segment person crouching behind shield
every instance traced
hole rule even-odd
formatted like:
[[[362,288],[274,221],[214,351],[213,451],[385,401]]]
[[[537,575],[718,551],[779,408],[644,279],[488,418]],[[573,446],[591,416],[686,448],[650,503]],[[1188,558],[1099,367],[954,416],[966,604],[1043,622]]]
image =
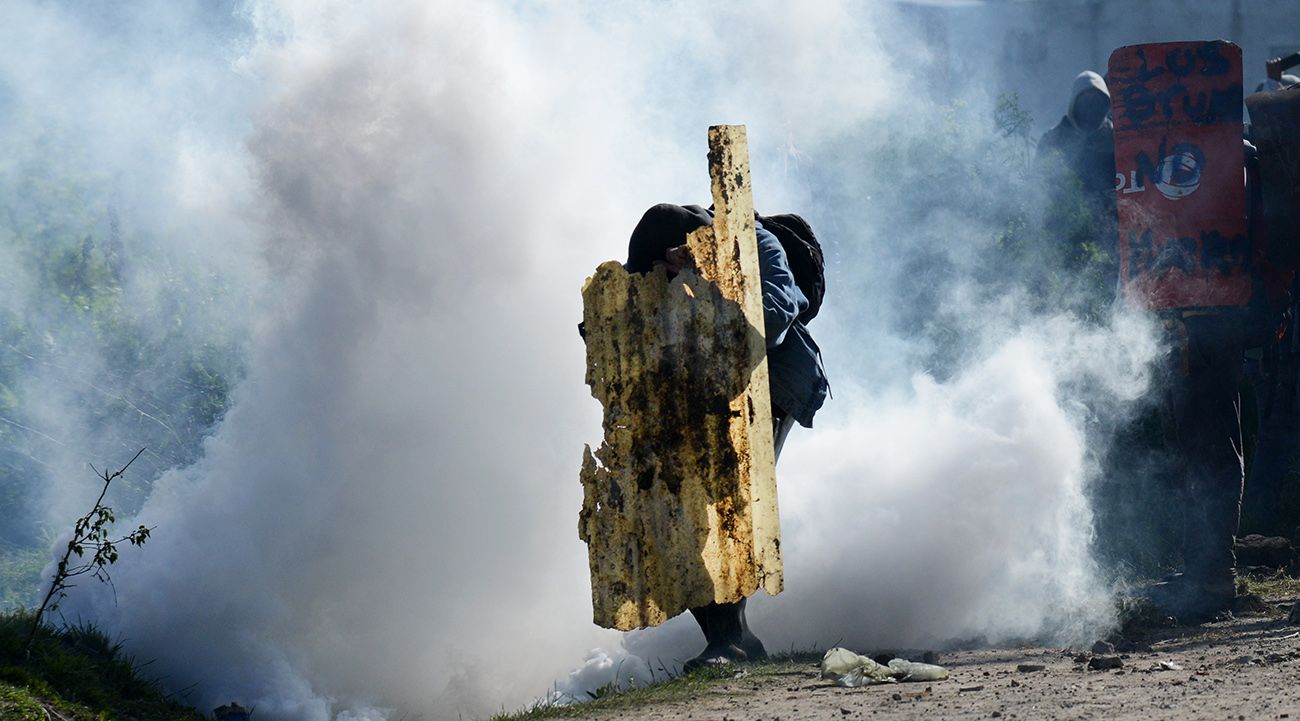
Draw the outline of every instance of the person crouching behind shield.
[[[779,457],[785,439],[795,423],[811,429],[813,417],[827,396],[829,388],[818,348],[804,324],[818,311],[821,297],[820,257],[802,267],[815,267],[818,286],[805,293],[796,279],[787,250],[777,236],[763,226],[761,217],[755,224],[760,269],[774,430],[775,456]],[[693,264],[685,238],[690,232],[713,223],[712,213],[700,206],[656,205],[645,213],[631,235],[626,271],[645,274],[662,265],[671,276]],[[745,612],[746,598],[733,603],[714,603],[690,609],[707,641],[703,651],[684,665],[686,672],[708,665],[757,660],[766,657],[764,645],[748,626]],[[796,216],[780,216],[768,221],[784,233],[798,235],[799,251],[817,243],[808,225]]]

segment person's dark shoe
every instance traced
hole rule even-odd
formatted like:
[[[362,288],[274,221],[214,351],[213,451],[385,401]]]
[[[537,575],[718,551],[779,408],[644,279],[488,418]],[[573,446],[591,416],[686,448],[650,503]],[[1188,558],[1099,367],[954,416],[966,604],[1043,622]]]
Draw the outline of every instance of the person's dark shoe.
[[[697,656],[683,663],[683,673],[690,673],[703,668],[724,666],[748,660],[747,653],[738,646],[733,644],[719,645],[710,644]]]
[[[747,661],[754,662],[766,659],[768,655],[761,640],[746,628],[742,636],[742,640],[739,646],[746,656]]]
[[[764,644],[749,630],[745,616],[746,598],[733,603],[714,603],[690,609],[704,634],[707,646],[703,652],[684,664],[683,668],[686,673],[708,666],[718,666],[764,659],[768,656]]]

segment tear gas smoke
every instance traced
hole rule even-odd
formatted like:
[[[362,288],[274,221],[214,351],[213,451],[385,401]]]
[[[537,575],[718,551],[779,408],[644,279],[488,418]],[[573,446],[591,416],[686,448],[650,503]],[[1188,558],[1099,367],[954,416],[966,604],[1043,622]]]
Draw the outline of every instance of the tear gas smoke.
[[[759,3],[745,9],[668,3],[630,9],[541,3],[306,3],[241,3],[221,32],[205,30],[205,14],[154,6],[131,21],[159,32],[117,46],[89,31],[110,20],[20,3],[18,13],[57,41],[125,55],[98,68],[112,77],[102,103],[120,99],[123,122],[85,121],[89,144],[149,150],[104,158],[132,189],[166,169],[193,182],[165,186],[130,219],[163,218],[155,243],[185,243],[229,276],[265,279],[265,290],[222,298],[248,339],[230,409],[198,459],[160,475],[137,518],[158,528],[153,543],[115,568],[117,604],[104,589],[79,588],[70,608],[121,634],[171,689],[190,687],[200,708],[237,698],[269,719],[379,718],[394,708],[439,718],[480,714],[535,699],[594,647],[602,647],[562,689],[572,691],[693,655],[700,643],[686,620],[624,637],[591,626],[585,549],[575,536],[580,448],[597,434],[599,410],[583,385],[579,285],[599,261],[621,255],[631,226],[649,204],[707,199],[704,128],[723,121],[748,124],[757,207],[805,212],[831,250],[830,301],[815,324],[836,393],[814,431],[795,432],[780,466],[788,593],[755,602],[754,624],[773,644],[920,644],[965,637],[1083,636],[1109,622],[1105,590],[1089,556],[1089,425],[1116,418],[1141,391],[1155,346],[1141,321],[1119,316],[1102,326],[1032,309],[1013,277],[987,287],[969,280],[997,232],[977,195],[964,204],[936,203],[936,195],[997,183],[997,158],[976,158],[989,145],[992,100],[974,85],[936,101],[907,92],[926,53],[888,5]],[[42,76],[77,77],[99,55],[46,56]],[[989,177],[929,177],[949,156],[989,164]],[[73,113],[29,88],[10,95],[35,117]],[[203,63],[162,68],[157,43],[194,48]],[[961,332],[951,343],[908,320],[928,312]],[[902,305],[897,294],[938,279],[930,295]],[[7,78],[23,74],[18,53],[3,50]],[[928,149],[930,161],[910,163],[908,144]],[[224,243],[252,229],[260,245]],[[926,373],[948,351],[949,369]],[[133,82],[139,66],[159,74]]]

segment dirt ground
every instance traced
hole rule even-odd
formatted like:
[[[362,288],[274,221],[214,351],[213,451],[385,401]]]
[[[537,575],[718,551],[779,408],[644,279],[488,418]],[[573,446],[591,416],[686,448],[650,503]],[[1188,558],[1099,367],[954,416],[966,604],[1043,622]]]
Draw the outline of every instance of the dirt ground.
[[[760,665],[699,687],[688,698],[648,699],[638,705],[578,710],[572,717],[634,721],[675,721],[695,718],[716,721],[782,721],[879,718],[902,719],[1300,719],[1300,626],[1287,625],[1286,613],[1295,599],[1266,599],[1258,614],[1221,620],[1199,626],[1147,629],[1122,639],[1113,653],[1103,648],[1087,650],[1034,647],[971,650],[940,654],[936,662],[950,669],[951,677],[942,682],[889,684],[845,689],[820,678],[815,662]],[[1094,669],[1107,662],[1091,659],[1118,659],[1119,668]]]

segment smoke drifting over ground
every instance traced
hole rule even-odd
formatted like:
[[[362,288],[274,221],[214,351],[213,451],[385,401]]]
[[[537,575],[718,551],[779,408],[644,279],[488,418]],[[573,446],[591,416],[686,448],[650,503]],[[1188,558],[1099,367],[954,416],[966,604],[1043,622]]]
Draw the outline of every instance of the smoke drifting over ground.
[[[824,348],[835,395],[814,431],[795,432],[779,467],[789,592],[754,604],[754,624],[776,647],[844,642],[904,645],[973,637],[1082,636],[1108,622],[1106,592],[1088,556],[1090,521],[1082,490],[1091,468],[1089,425],[1110,423],[1145,386],[1145,364],[1157,352],[1145,325],[1123,317],[1098,325],[1032,310],[1014,294],[970,291],[972,272],[996,234],[977,197],[965,205],[937,201],[971,183],[996,183],[996,165],[987,178],[931,177],[951,156],[971,163],[990,140],[991,99],[967,86],[967,106],[919,95],[908,69],[927,49],[909,47],[894,10],[847,3],[760,3],[744,10],[669,3],[618,9],[557,3],[285,3],[239,4],[235,32],[184,25],[185,45],[211,52],[225,72],[176,69],[187,97],[248,97],[248,105],[216,103],[220,122],[157,121],[187,128],[192,145],[155,151],[177,161],[214,147],[217,164],[248,169],[200,187],[167,187],[159,203],[178,219],[176,239],[238,259],[222,271],[269,279],[247,316],[246,374],[201,460],[158,477],[138,520],[158,527],[153,542],[115,568],[116,595],[81,587],[73,608],[129,639],[130,650],[204,708],[236,698],[269,719],[373,718],[393,708],[440,718],[480,714],[537,698],[596,646],[620,656],[621,636],[591,626],[585,547],[576,538],[579,451],[599,433],[599,410],[582,383],[579,285],[599,261],[621,255],[634,220],[652,203],[706,201],[705,127],[726,121],[748,125],[758,207],[805,212],[831,251],[829,302],[812,329]],[[628,637],[628,650],[665,661],[692,656],[702,643],[683,620]],[[94,141],[144,143],[149,131],[88,123]],[[131,84],[131,62],[114,78],[140,93],[122,101],[145,105],[181,90]],[[629,669],[598,655],[580,682],[604,680]],[[255,227],[257,246],[222,247],[221,229]],[[942,285],[900,309],[899,292],[937,280]],[[908,323],[928,310],[959,338]],[[930,148],[928,161],[889,154],[909,142]],[[153,35],[129,57],[153,68]],[[950,369],[927,374],[951,344]],[[69,74],[93,60],[72,57],[62,66]],[[897,175],[921,182],[905,196]],[[906,203],[909,221],[886,207]],[[149,28],[158,14],[131,18]]]
[[[1060,317],[1041,328],[1016,335],[945,384],[918,375],[909,395],[856,408],[785,458],[784,488],[799,487],[783,497],[790,551],[789,597],[763,606],[765,625],[809,635],[824,644],[838,637],[862,647],[912,647],[979,638],[997,642],[1019,639],[1048,639],[1085,644],[1105,629],[1114,614],[1109,595],[1089,554],[1091,518],[1083,492],[1088,469],[1084,408],[1069,403],[1061,388],[1085,375],[1112,374],[1122,376],[1115,398],[1132,400],[1144,386],[1144,367],[1154,350],[1140,328],[1123,319],[1120,330],[1088,330]],[[792,635],[785,644],[807,644],[807,639]],[[1096,344],[1123,343],[1102,351]]]

